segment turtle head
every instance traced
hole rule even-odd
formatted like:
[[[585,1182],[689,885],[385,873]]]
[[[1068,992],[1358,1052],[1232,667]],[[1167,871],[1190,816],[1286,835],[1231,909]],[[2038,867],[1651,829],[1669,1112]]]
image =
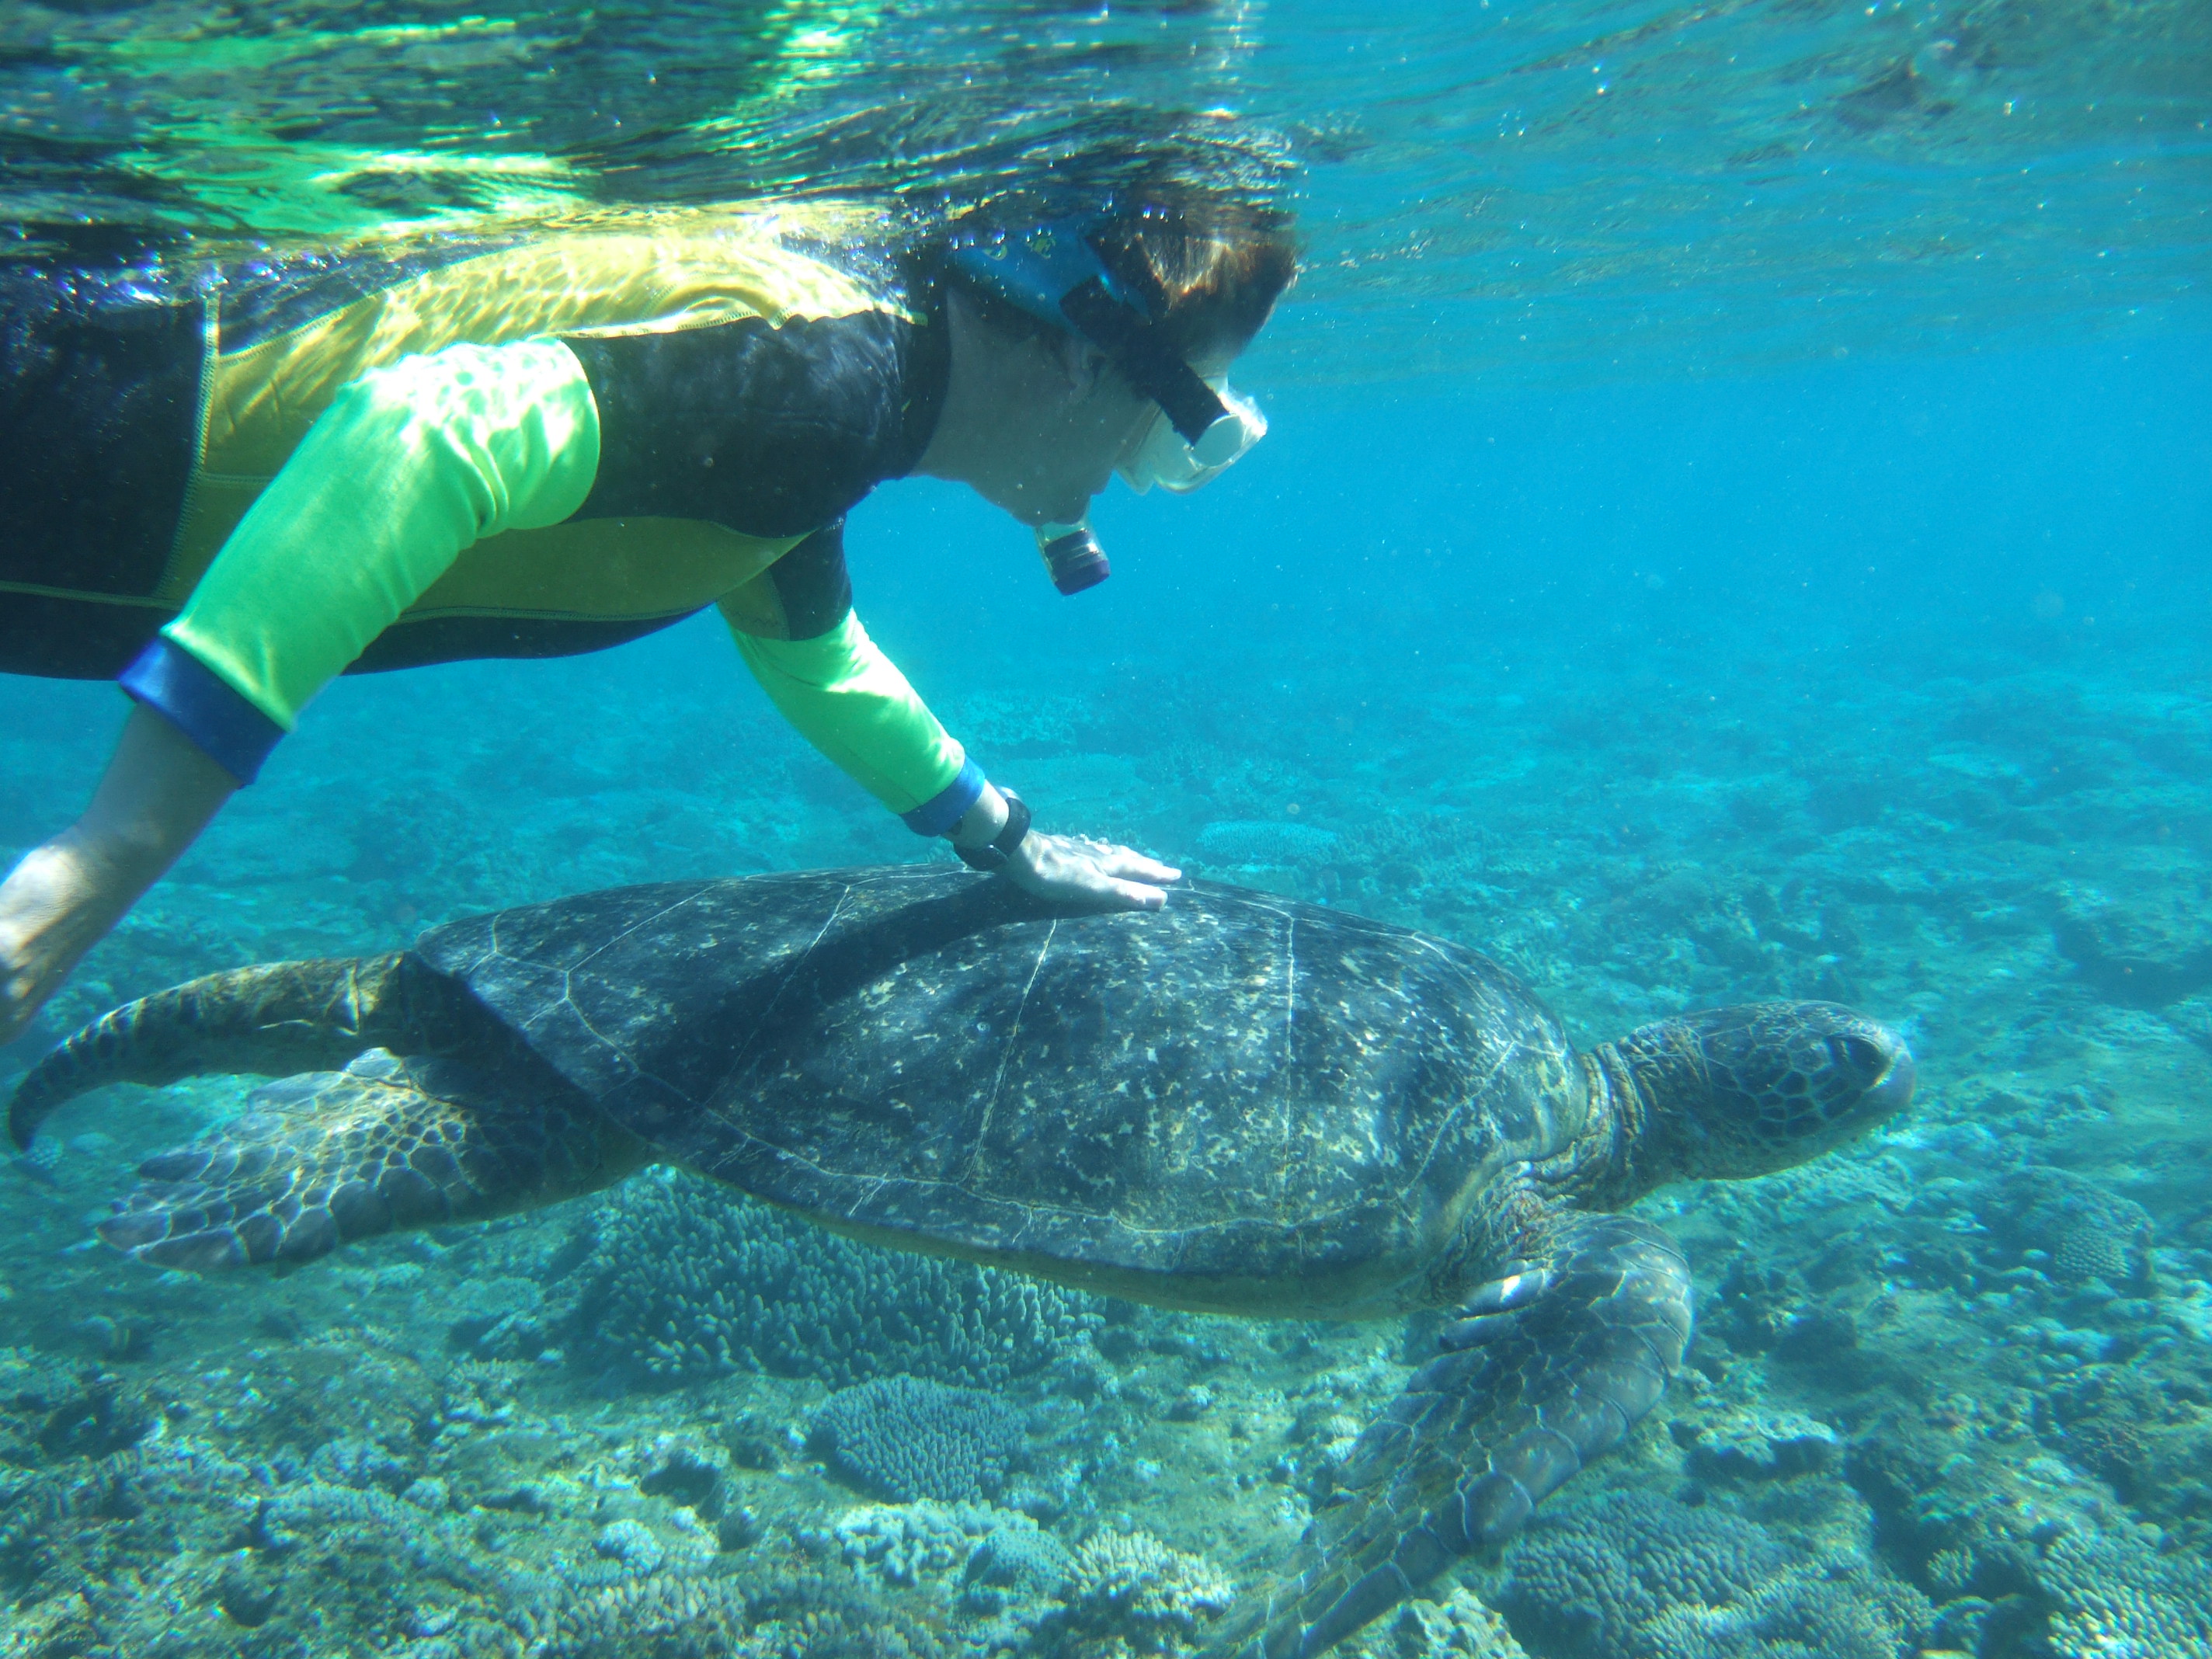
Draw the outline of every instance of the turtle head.
[[[1915,1064],[1901,1037],[1889,1028],[1837,1005],[1817,1002],[1767,1002],[1685,1015],[1640,1028],[1616,1042],[1601,1046],[1591,1056],[1614,1106],[1616,1176],[1636,1194],[1675,1179],[1741,1179],[1796,1164],[1854,1139],[1906,1107],[1915,1089]]]

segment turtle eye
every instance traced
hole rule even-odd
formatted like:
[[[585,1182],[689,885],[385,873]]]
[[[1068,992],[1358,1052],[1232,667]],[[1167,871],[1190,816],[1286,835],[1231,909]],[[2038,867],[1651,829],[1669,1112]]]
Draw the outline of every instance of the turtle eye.
[[[1830,1039],[1831,1050],[1844,1068],[1869,1081],[1881,1074],[1884,1064],[1884,1057],[1879,1047],[1865,1038],[1855,1036],[1839,1036]]]

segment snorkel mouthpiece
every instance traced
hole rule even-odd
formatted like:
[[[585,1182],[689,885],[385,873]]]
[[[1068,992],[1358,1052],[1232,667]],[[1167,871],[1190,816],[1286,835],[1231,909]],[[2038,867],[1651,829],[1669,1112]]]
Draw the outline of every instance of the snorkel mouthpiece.
[[[1073,524],[1048,523],[1038,526],[1036,532],[1040,554],[1054,586],[1063,596],[1072,596],[1103,583],[1111,574],[1109,561],[1086,521]]]

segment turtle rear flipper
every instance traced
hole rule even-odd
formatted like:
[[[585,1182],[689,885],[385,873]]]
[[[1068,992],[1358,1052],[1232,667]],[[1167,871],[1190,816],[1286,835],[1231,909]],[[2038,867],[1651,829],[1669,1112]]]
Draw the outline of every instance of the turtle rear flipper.
[[[343,1066],[367,1048],[381,1045],[421,1054],[462,1041],[472,1012],[450,982],[409,951],[367,957],[309,960],[260,964],[206,975],[118,1007],[72,1035],[42,1059],[21,1081],[8,1107],[9,1132],[16,1146],[27,1147],[41,1121],[58,1105],[92,1089],[123,1080],[157,1086],[202,1073],[257,1073],[275,1077],[315,1067]]]
[[[1687,1347],[1692,1328],[1690,1273],[1682,1255],[1659,1229],[1626,1217],[1569,1215],[1516,1275],[1481,1287],[1442,1334],[1446,1352],[1415,1373],[1399,1398],[1362,1434],[1341,1473],[1341,1500],[1310,1526],[1289,1576],[1248,1608],[1222,1650],[1243,1659],[1311,1659],[1414,1593],[1458,1555],[1504,1540],[1522,1526],[1539,1501],[1597,1455],[1619,1442],[1657,1400]]]
[[[526,1096],[447,1060],[396,1058],[379,1048],[341,1072],[310,1073],[276,1081],[249,1096],[248,1110],[185,1146],[151,1158],[139,1166],[140,1184],[97,1229],[106,1242],[152,1265],[193,1270],[310,1260],[348,1242],[393,1230],[481,1218],[547,1202],[607,1184],[635,1164],[622,1138],[580,1098],[562,1098],[563,1085],[544,1079]]]

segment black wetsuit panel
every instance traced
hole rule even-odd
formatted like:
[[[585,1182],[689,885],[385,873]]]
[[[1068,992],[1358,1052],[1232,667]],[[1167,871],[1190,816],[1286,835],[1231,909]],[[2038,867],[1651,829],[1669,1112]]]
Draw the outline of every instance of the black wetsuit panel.
[[[817,638],[835,629],[852,608],[852,591],[844,556],[842,520],[811,535],[772,565],[765,575],[775,590],[784,614],[788,638],[797,641]]]
[[[878,483],[911,471],[933,430],[945,380],[941,331],[875,311],[833,319],[787,321],[777,327],[758,318],[669,333],[569,338],[599,405],[602,453],[594,488],[575,518],[650,516],[709,520],[763,538],[801,534],[839,520]]]
[[[142,272],[81,275],[18,269],[0,275],[0,579],[38,586],[141,595],[153,592],[168,557],[191,469],[198,435],[204,307],[192,289],[165,290]],[[0,671],[70,674],[88,656],[99,672],[115,672],[161,620],[127,605],[83,607],[35,593],[16,593],[0,607]]]

